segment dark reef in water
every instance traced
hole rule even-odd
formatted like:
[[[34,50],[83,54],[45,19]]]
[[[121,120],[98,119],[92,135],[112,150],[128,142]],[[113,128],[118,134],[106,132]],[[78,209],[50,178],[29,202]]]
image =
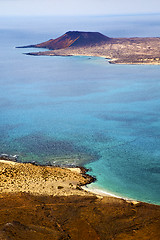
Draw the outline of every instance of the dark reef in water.
[[[85,164],[100,158],[97,152],[89,149],[84,146],[78,145],[71,141],[63,140],[58,140],[48,136],[36,132],[28,135],[13,139],[13,141],[8,143],[1,144],[2,150],[3,148],[3,153],[7,153],[9,155],[19,155],[18,162],[34,162],[38,164],[46,165],[63,166],[81,166]]]

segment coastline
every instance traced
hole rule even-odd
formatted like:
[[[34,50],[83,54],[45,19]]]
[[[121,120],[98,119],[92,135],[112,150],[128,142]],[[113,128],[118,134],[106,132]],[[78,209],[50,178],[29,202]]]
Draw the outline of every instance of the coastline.
[[[72,173],[76,175],[81,176],[87,180],[83,182],[79,180],[81,178],[77,179],[81,182],[76,181],[76,186],[73,187],[79,192],[75,191],[76,192],[69,191],[67,190],[68,193],[60,192],[58,193],[54,188],[53,192],[54,190],[56,192],[52,193],[50,191],[43,193],[42,190],[37,191],[35,192],[32,187],[32,192],[29,188],[28,190],[24,188],[23,191],[27,192],[27,191],[31,193],[32,194],[38,194],[57,195],[72,195],[76,194],[85,195],[85,193],[87,193],[93,195],[94,195],[99,198],[99,197],[103,198],[104,197],[111,197],[123,200],[127,202],[130,202],[134,204],[141,202],[133,199],[129,199],[121,196],[116,195],[116,194],[101,190],[102,189],[96,188],[90,188],[89,185],[90,184],[96,181],[95,177],[91,177],[93,176],[87,174],[87,169],[83,167],[63,167],[47,166],[43,166],[43,165],[39,167],[41,167],[44,169],[50,167],[53,169],[57,169],[67,171],[69,170]],[[4,160],[0,159],[0,171],[1,169],[1,164],[7,164],[13,166],[22,166],[26,164],[27,167],[27,165],[30,167],[38,167],[31,163],[20,163],[9,160]],[[7,186],[8,190],[5,192],[14,192],[14,191],[13,189],[9,189],[9,186]],[[72,184],[72,188],[74,184],[75,186],[75,181],[71,180],[70,185]],[[58,189],[62,189],[66,187],[63,183],[64,186],[60,186],[63,187]],[[0,186],[0,192],[2,193],[3,191]],[[58,183],[62,185],[61,181]],[[17,191],[15,191],[15,192],[19,192]]]
[[[76,47],[72,46],[63,48],[64,47],[57,49],[51,48],[47,45],[44,47],[48,49],[48,51],[44,50],[44,51],[24,53],[24,54],[34,56],[86,56],[103,57],[107,59],[110,64],[121,64],[144,65],[160,65],[160,57],[159,53],[160,49],[160,38],[136,38],[126,39],[128,38],[121,39],[115,38],[105,43],[95,44],[95,45],[77,46]],[[44,48],[43,44],[38,44],[40,45],[35,45],[19,47],[17,48],[27,48],[31,47],[38,48]]]
[[[105,197],[111,197],[123,200],[127,202],[134,203],[132,204],[137,204],[141,202],[141,201],[136,200],[127,198],[125,197],[119,196],[113,193],[108,192],[100,189],[101,188],[91,188],[86,185],[81,187],[83,188],[81,189],[85,189],[84,190],[92,193],[98,196]]]
[[[65,172],[70,173],[69,178],[70,181],[69,186],[70,190],[68,190],[68,186],[63,183],[68,182],[68,179],[63,179],[63,180],[56,183],[56,188],[57,186],[58,190],[57,192],[54,187],[54,190],[52,185],[52,191],[48,190],[50,191],[43,192],[41,188],[39,190],[35,191],[33,187],[31,188],[33,189],[22,187],[21,192],[28,192],[32,194],[36,194],[55,195],[53,196],[60,195],[64,196],[63,195],[67,196],[72,195],[82,195],[89,194],[94,195],[99,198],[108,197],[116,198],[119,199],[135,204],[141,203],[142,202],[134,199],[130,199],[125,197],[119,196],[113,193],[108,192],[98,188],[90,187],[88,185],[96,181],[96,178],[91,176],[87,174],[87,169],[83,167],[66,167],[46,166],[38,166],[32,163],[20,163],[9,160],[4,160],[0,159],[0,171],[1,169],[1,164],[4,164],[4,166],[7,164],[13,166],[25,166],[36,168],[40,167],[43,169],[51,168],[52,169],[61,170]],[[3,191],[0,186],[0,192],[18,192],[17,190],[10,188],[9,190],[9,186],[7,186],[8,190]],[[71,180],[71,175],[78,179],[75,182],[72,178]],[[157,205],[152,203],[147,203],[148,204],[150,204]],[[45,187],[48,187],[45,183]],[[51,184],[49,181],[49,185]],[[44,184],[44,182],[41,183]],[[63,189],[63,191],[60,190]],[[66,187],[66,192],[65,190]]]
[[[118,58],[115,58],[113,55],[113,58],[107,55],[96,53],[93,54],[89,51],[87,54],[86,52],[82,53],[74,53],[74,49],[73,48],[73,52],[71,48],[70,50],[63,49],[61,50],[55,50],[39,52],[34,52],[24,53],[25,55],[34,56],[64,56],[69,57],[74,56],[78,56],[95,57],[106,58],[109,64],[128,65],[160,65],[160,58],[151,57],[147,58],[146,56],[138,56],[138,59],[136,55],[127,57],[129,59],[126,59],[126,56],[122,56]],[[78,49],[77,51],[79,51]]]

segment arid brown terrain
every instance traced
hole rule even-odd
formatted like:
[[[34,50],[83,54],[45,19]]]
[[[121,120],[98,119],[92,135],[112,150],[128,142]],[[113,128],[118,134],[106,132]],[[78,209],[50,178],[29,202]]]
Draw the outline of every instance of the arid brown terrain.
[[[160,240],[160,207],[142,203],[135,205],[128,203],[123,200],[110,197],[99,198],[95,196],[45,196],[41,195],[37,196],[25,193],[11,193],[9,194],[0,194],[0,240],[6,240],[10,239],[15,240],[58,240],[63,239],[67,240],[71,239],[76,240],[109,240],[113,239],[118,240]]]
[[[95,180],[85,174],[85,170],[77,168],[70,169],[42,166],[37,166],[30,164],[22,164],[1,160],[0,161],[0,240],[70,240],[109,240],[113,239],[118,240],[160,240],[160,206],[153,205],[139,202],[129,201],[112,197],[106,196],[105,197],[93,194],[82,190],[80,186]]]
[[[160,37],[154,38],[149,37],[143,38],[110,38],[100,33],[96,32],[85,32],[71,31],[66,33],[60,37],[55,39],[51,39],[46,42],[34,45],[24,46],[24,48],[28,47],[43,48],[49,49],[51,51],[36,52],[28,53],[28,55],[41,56],[41,55],[54,56],[69,56],[73,55],[96,56],[103,57],[109,59],[109,63],[122,64],[160,64]]]

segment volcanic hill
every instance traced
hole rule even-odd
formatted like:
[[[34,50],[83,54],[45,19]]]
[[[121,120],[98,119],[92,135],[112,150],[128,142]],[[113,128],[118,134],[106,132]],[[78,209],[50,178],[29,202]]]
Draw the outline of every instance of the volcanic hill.
[[[98,32],[88,32],[72,31],[68,31],[63,35],[55,39],[51,39],[45,42],[38,44],[26,46],[29,47],[46,48],[51,50],[62,49],[70,47],[81,47],[92,46],[92,45],[105,43],[106,41],[110,40],[110,38]]]
[[[72,56],[76,55],[91,56],[95,56],[107,58],[109,63],[122,64],[152,64],[160,65],[160,37],[148,37],[142,38],[138,37],[130,38],[111,38],[104,35],[98,32],[86,32],[74,31],[70,31],[55,39],[51,39],[48,41],[38,44],[21,47],[22,48],[29,48],[33,47],[38,48],[46,48],[50,50],[48,51],[38,52],[26,53],[27,55],[42,56],[40,55],[49,56]]]

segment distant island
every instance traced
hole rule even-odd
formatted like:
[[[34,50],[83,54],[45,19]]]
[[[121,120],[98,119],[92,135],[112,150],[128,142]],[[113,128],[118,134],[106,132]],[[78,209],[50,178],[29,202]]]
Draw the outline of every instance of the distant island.
[[[49,51],[37,52],[25,53],[28,55],[41,56],[45,55],[46,56],[73,56],[77,55],[90,56],[104,57],[104,58],[108,59],[109,63],[116,64],[149,64],[160,65],[160,37],[150,37],[142,38],[138,37],[130,38],[111,38],[104,35],[98,32],[88,32],[74,31],[70,31],[55,39],[51,39],[45,42],[38,44],[19,47],[17,48],[44,48],[49,49]]]

